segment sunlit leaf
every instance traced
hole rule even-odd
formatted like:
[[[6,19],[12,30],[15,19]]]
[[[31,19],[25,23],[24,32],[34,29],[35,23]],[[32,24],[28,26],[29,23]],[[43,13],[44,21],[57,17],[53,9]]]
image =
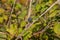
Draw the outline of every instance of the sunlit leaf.
[[[20,27],[18,33],[19,31],[19,34],[24,30],[21,28]]]
[[[55,10],[54,12],[49,15],[49,17],[55,17],[59,11],[60,10]]]
[[[3,17],[0,17],[0,23],[3,23]]]
[[[15,9],[15,10],[19,10],[21,8],[21,4],[17,3]]]
[[[0,13],[4,13],[6,11],[2,8],[0,8]]]
[[[8,20],[8,16],[7,15],[3,15],[3,19],[7,21]]]
[[[56,4],[49,12],[50,13],[54,12],[58,7]]]
[[[24,27],[26,24],[26,22],[24,21],[21,22],[21,27]]]
[[[17,30],[17,28],[16,24],[11,24],[9,29],[8,27],[7,30],[11,35],[15,35]]]
[[[8,3],[10,3],[14,4],[14,0],[8,0]]]
[[[58,35],[60,35],[60,23],[58,22],[57,21],[54,25],[54,32]]]
[[[16,18],[16,15],[14,14],[10,15],[14,18]]]
[[[19,18],[24,19],[25,15],[26,17],[27,11],[25,10],[23,10],[19,17]]]
[[[40,4],[37,4],[35,8],[37,12],[38,12],[41,7]]]

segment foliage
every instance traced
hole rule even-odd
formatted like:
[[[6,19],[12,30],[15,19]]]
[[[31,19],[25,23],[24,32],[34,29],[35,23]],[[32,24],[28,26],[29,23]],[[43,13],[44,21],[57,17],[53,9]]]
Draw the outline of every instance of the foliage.
[[[29,4],[27,1],[28,0],[21,0],[23,1],[18,0],[17,1],[13,0],[0,0],[0,40],[16,40],[18,38],[20,40],[20,39],[23,40],[60,40],[60,5],[58,4],[54,5],[51,9],[42,16],[41,16],[50,6],[51,8],[52,3],[53,5],[55,1],[56,2],[58,0],[33,0],[32,3],[31,7],[32,5],[31,9],[31,13],[30,11],[31,14],[29,18],[32,18],[27,20],[28,14],[29,10],[28,12],[29,7],[30,6],[25,3],[27,2]],[[18,2],[20,1],[21,3]],[[34,21],[37,20],[36,22]]]

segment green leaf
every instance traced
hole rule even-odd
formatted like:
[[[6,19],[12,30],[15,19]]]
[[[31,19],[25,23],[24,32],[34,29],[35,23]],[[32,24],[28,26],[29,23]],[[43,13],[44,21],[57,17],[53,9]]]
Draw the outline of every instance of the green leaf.
[[[3,23],[3,17],[0,17],[0,23]]]
[[[0,37],[2,37],[6,38],[7,36],[3,34],[0,33]],[[3,32],[2,31],[2,33],[3,33]]]
[[[16,15],[14,14],[10,15],[14,18],[16,18]]]
[[[50,13],[54,12],[58,7],[56,4],[49,12]]]
[[[4,13],[6,11],[2,8],[0,8],[0,13]]]
[[[26,31],[28,32],[25,32],[23,36],[24,36],[24,40],[29,40],[27,39],[31,37],[31,35],[32,32],[31,31]]]
[[[35,8],[37,12],[38,12],[41,7],[40,4],[37,4]]]
[[[26,23],[25,21],[21,21],[21,27],[23,27],[27,24]]]
[[[9,3],[15,4],[14,3],[15,0],[8,0],[8,4]]]
[[[3,19],[7,21],[8,20],[8,16],[7,15],[3,15]]]
[[[23,30],[23,28],[19,28],[18,33],[19,31],[19,35]]]
[[[20,13],[19,18],[24,19],[25,15],[26,17],[27,11],[25,10],[23,10],[21,14]]]
[[[7,37],[4,33],[3,31],[1,34],[0,32],[0,40],[6,40]]]
[[[60,23],[58,22],[57,21],[54,25],[54,32],[58,35],[60,35]]]
[[[45,11],[48,7],[44,7],[41,9],[41,13]]]
[[[49,3],[52,4],[53,2],[53,0],[50,0]]]
[[[60,10],[56,10],[48,16],[51,18],[52,17],[55,17]]]
[[[21,4],[17,3],[15,9],[17,10],[21,8]]]
[[[16,34],[17,29],[17,25],[16,24],[12,24],[11,23],[10,28],[5,29],[12,35]]]

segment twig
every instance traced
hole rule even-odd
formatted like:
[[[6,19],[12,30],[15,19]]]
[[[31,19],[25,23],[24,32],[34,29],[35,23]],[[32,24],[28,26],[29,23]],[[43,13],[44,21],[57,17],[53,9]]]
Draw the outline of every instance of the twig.
[[[26,13],[28,13],[26,21],[27,21],[31,14],[31,12],[32,0],[29,0],[28,12]]]
[[[11,16],[14,10],[16,2],[16,0],[15,0],[12,8],[11,7],[11,12],[9,16],[9,20],[8,21],[7,26],[10,26],[11,22]]]
[[[60,0],[57,0],[59,5],[60,5]]]

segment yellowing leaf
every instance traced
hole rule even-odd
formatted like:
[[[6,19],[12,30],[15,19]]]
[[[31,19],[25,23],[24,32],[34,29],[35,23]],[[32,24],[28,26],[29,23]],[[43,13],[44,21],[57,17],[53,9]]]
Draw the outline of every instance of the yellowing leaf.
[[[11,35],[15,35],[17,31],[17,25],[15,24],[11,24],[9,29],[8,27],[7,30]]]
[[[3,21],[3,17],[0,17],[0,23],[4,22]]]
[[[56,22],[54,26],[54,32],[58,35],[60,35],[60,23]]]
[[[26,17],[27,11],[28,10],[23,10],[21,14],[20,14],[18,18],[24,19],[25,15]]]
[[[24,27],[26,24],[26,22],[24,21],[21,22],[21,27]]]
[[[56,15],[58,11],[57,10],[55,11],[49,15],[49,17],[53,17],[56,16]]]
[[[54,12],[58,7],[56,4],[49,12],[50,13]]]
[[[3,19],[7,21],[8,20],[8,16],[7,15],[3,15]]]
[[[8,3],[12,3],[13,4],[15,0],[8,0]]]
[[[53,0],[50,0],[49,3],[52,4],[53,2]]]
[[[0,13],[4,13],[6,11],[2,8],[0,8]]]
[[[24,30],[21,28],[20,27],[18,33],[19,31],[19,34]]]
[[[10,15],[15,18],[16,18],[16,15],[14,14]]]

